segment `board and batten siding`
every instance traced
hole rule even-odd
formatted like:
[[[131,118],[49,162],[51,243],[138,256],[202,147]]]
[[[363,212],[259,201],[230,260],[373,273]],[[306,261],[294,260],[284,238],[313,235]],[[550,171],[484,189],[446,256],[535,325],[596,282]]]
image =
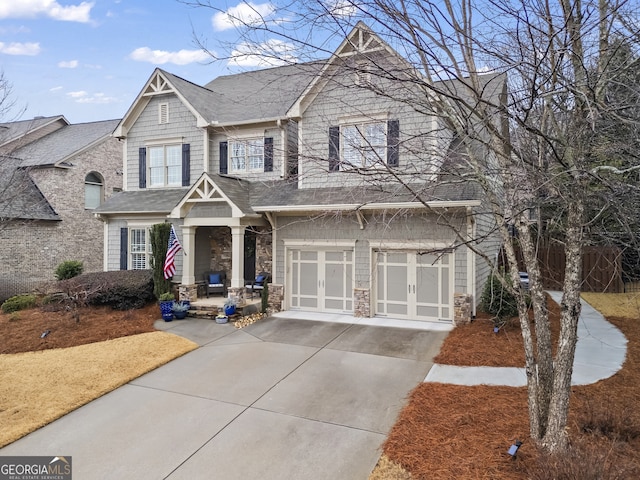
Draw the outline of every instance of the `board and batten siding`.
[[[198,179],[203,171],[203,130],[196,126],[196,118],[188,108],[173,94],[154,96],[129,130],[127,137],[126,159],[127,163],[127,190],[139,190],[139,175],[138,171],[139,149],[146,146],[148,142],[161,141],[165,139],[181,138],[183,144],[190,144],[190,179],[191,183]],[[168,114],[169,122],[165,124],[159,124],[159,104],[168,103]]]

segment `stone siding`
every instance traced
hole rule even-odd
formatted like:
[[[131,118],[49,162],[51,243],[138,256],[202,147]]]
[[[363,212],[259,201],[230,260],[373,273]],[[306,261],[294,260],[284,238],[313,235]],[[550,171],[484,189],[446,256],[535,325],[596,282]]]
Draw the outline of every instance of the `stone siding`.
[[[354,291],[354,316],[361,318],[367,318],[372,316],[371,314],[370,291],[369,289],[356,288]]]
[[[457,326],[467,324],[471,322],[472,312],[472,300],[471,295],[467,294],[463,294],[455,293],[454,296],[454,315],[453,324]]]

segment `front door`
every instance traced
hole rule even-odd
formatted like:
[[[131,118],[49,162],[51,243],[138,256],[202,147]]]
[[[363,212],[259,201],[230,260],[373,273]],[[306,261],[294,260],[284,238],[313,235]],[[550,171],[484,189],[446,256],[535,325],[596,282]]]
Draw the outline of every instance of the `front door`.
[[[452,280],[453,253],[447,252],[426,253],[415,251],[379,251],[375,253],[376,265],[375,269],[376,275],[376,314],[382,316],[432,321],[437,320],[452,320],[453,289]]]
[[[326,312],[349,313],[353,312],[353,250],[310,250],[294,249],[288,251],[288,279],[291,286],[288,301],[291,309]]]

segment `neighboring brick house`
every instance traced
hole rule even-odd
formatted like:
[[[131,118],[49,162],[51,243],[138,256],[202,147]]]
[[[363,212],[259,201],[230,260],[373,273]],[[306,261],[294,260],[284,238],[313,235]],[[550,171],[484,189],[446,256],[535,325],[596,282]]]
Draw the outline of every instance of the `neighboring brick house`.
[[[240,294],[258,271],[271,273],[270,300],[274,308],[445,322],[469,320],[488,272],[484,262],[465,244],[465,238],[485,236],[481,247],[489,258],[495,257],[499,247],[490,216],[469,215],[482,207],[482,195],[475,184],[439,182],[442,167],[454,137],[437,117],[420,114],[411,106],[411,95],[422,94],[408,85],[395,85],[393,79],[379,79],[375,89],[365,87],[369,63],[406,66],[403,59],[362,23],[357,25],[330,59],[219,77],[202,87],[157,68],[114,132],[124,143],[125,188],[96,211],[105,223],[107,243],[104,262],[109,270],[148,268],[151,253],[148,230],[155,222],[173,222],[186,255],[178,254],[176,277],[182,296],[193,300],[208,271],[225,270],[230,294]],[[495,100],[504,92],[505,78],[488,74],[483,90]],[[377,88],[379,92],[394,88],[407,94],[406,102],[373,92]],[[398,182],[398,177],[415,188],[413,192]],[[459,236],[446,224],[458,226]]]
[[[0,124],[0,241],[4,247],[0,250],[0,301],[11,295],[36,288],[41,282],[54,279],[54,269],[64,260],[78,260],[84,263],[85,272],[103,271],[103,225],[93,214],[94,210],[115,192],[122,190],[122,145],[111,135],[120,120],[114,120],[75,124],[70,124],[62,115]]]

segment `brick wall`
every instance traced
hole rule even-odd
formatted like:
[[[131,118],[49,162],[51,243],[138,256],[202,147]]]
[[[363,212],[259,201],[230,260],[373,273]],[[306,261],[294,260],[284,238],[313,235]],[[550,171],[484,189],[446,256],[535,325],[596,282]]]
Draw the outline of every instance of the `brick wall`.
[[[64,260],[78,260],[84,262],[85,272],[103,271],[103,223],[94,217],[93,210],[85,210],[85,176],[91,172],[97,172],[104,178],[104,199],[112,195],[114,188],[122,188],[122,176],[115,171],[122,168],[122,150],[118,140],[110,138],[86,152],[71,158],[72,167],[35,169],[30,172],[33,180],[59,216],[61,221],[51,222],[21,222],[0,227],[0,240],[5,247],[0,250],[0,298],[18,293],[24,289],[29,289],[35,283],[54,279],[54,270]]]

